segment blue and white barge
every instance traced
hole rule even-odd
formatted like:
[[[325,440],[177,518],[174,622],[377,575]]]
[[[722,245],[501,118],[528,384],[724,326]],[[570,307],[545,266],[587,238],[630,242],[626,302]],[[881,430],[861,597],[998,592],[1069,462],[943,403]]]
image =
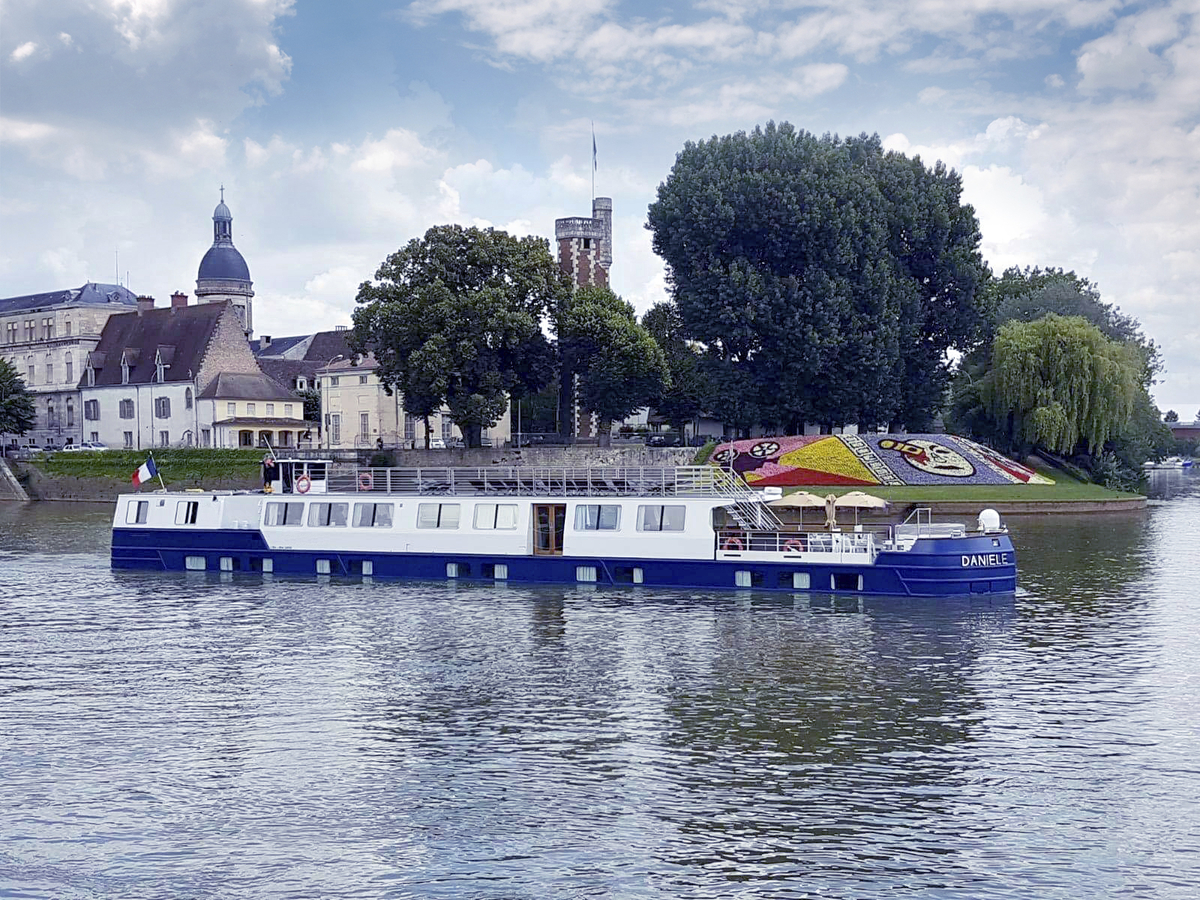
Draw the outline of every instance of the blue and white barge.
[[[751,490],[737,476],[715,467],[643,468],[488,467],[484,468],[338,468],[325,461],[295,459],[275,462],[262,492],[205,491],[129,493],[118,498],[113,524],[111,565],[117,569],[340,576],[359,579],[404,578],[478,580],[515,583],[571,583],[712,589],[749,589],[922,596],[1013,593],[1016,585],[1016,555],[1008,533],[993,510],[984,510],[976,527],[931,524],[926,510],[902,524],[818,529],[782,524],[769,503],[773,496]]]

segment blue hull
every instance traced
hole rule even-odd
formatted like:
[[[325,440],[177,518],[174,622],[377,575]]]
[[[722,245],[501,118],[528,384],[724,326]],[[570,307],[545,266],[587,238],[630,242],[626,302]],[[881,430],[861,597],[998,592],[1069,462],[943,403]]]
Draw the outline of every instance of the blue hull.
[[[508,583],[578,583],[580,567],[595,567],[595,583],[605,585],[639,584],[649,587],[705,589],[810,590],[825,593],[912,596],[957,596],[971,594],[1011,594],[1016,588],[1016,554],[1007,535],[921,540],[910,552],[881,552],[872,565],[853,565],[741,560],[625,559],[552,556],[524,556],[275,550],[269,547],[260,532],[252,530],[212,530],[122,529],[113,530],[111,563],[113,568],[159,571],[186,571],[186,558],[203,558],[206,571],[264,572],[264,559],[274,574],[289,576],[321,575],[326,564],[331,576],[364,578],[364,562],[371,577],[445,580],[450,562],[455,564],[459,580],[494,580],[496,566],[506,567]],[[807,576],[807,588],[797,586],[797,576]]]

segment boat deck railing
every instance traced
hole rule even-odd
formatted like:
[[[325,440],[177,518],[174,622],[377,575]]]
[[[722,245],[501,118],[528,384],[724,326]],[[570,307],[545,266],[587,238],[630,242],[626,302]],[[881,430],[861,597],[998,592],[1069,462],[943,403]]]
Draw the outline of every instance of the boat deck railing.
[[[550,467],[530,466],[508,467],[358,467],[330,470],[327,490],[338,492],[366,492],[391,494],[469,496],[489,495],[574,496],[716,497],[746,502],[758,502],[758,496],[737,477],[717,467],[704,465],[679,467]]]
[[[789,555],[816,554],[838,557],[840,561],[852,561],[856,558],[871,562],[881,549],[891,545],[893,538],[892,528],[886,526],[871,526],[849,531],[748,531],[737,529],[721,529],[716,532],[717,547],[720,556],[764,553]]]

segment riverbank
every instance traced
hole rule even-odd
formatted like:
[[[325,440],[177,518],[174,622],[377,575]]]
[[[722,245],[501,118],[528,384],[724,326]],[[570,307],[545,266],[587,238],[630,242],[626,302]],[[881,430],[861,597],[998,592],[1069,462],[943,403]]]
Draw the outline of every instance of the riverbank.
[[[1145,496],[1112,491],[1077,479],[1062,470],[1040,465],[1038,470],[1055,481],[1048,485],[1004,485],[833,487],[826,485],[801,488],[823,496],[863,489],[890,502],[889,518],[902,515],[915,506],[930,507],[940,516],[972,516],[987,505],[1006,515],[1028,515],[1126,512],[1146,507]],[[402,467],[462,466],[479,467],[502,466],[675,466],[692,464],[696,450],[685,448],[649,448],[639,445],[607,448],[587,447],[541,447],[518,450],[389,450],[386,461]],[[108,451],[101,453],[60,454],[21,462],[9,461],[9,465],[31,501],[112,502],[120,494],[131,490],[130,476],[147,458],[141,451]],[[262,450],[163,449],[154,454],[163,485],[172,490],[260,490],[262,483]],[[370,464],[373,453],[363,452],[361,462]]]

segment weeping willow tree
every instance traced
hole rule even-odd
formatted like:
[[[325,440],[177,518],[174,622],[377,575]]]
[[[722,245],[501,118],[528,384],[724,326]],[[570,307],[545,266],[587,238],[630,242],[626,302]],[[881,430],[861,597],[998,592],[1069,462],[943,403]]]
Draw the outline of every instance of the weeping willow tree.
[[[1107,339],[1100,330],[1081,317],[1049,314],[1030,323],[1012,321],[1001,327],[994,343],[992,367],[980,388],[980,396],[995,422],[1000,423],[1012,448],[1043,447],[1051,451],[1067,454],[1083,449],[1097,454],[1109,438],[1120,433],[1129,424],[1144,389],[1142,379],[1144,362],[1133,347]]]

